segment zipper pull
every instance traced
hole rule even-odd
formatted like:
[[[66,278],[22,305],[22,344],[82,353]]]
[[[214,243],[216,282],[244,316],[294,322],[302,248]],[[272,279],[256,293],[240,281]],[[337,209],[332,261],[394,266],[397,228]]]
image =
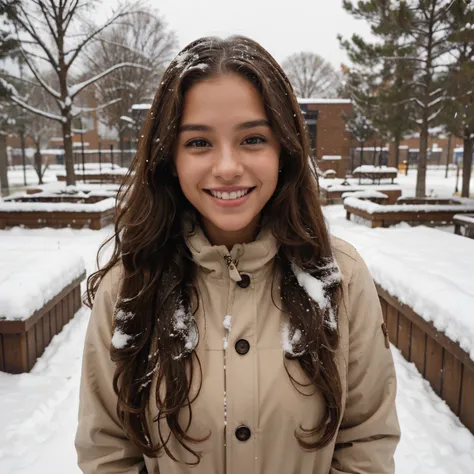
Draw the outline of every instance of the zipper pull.
[[[237,264],[232,258],[230,254],[228,254],[223,256],[224,259],[228,267],[231,279],[237,282],[241,281],[242,279],[237,269]]]

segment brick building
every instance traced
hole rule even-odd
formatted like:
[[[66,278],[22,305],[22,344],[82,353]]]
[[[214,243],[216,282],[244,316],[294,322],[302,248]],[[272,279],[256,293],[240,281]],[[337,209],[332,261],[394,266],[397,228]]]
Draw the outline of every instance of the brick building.
[[[325,171],[332,169],[336,171],[338,177],[344,177],[349,167],[351,150],[351,135],[346,130],[346,124],[344,119],[344,115],[349,115],[352,111],[352,104],[350,99],[298,99],[300,106],[305,118],[311,142],[311,147],[321,170]]]

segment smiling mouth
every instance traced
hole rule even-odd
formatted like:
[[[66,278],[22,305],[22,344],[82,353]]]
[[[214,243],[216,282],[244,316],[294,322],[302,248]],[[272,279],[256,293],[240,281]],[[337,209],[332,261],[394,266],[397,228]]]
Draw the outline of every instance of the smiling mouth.
[[[243,197],[247,195],[253,191],[256,187],[251,187],[251,188],[240,190],[239,191],[225,192],[216,191],[205,189],[204,191],[215,198],[225,200],[235,200]]]

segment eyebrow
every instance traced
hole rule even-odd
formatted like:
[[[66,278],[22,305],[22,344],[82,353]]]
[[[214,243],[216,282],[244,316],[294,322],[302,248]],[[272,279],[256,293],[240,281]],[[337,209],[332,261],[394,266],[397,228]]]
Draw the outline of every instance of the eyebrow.
[[[263,126],[271,128],[270,121],[263,119],[261,120],[257,120],[249,121],[241,123],[234,127],[237,130],[245,130],[257,127]],[[183,124],[179,129],[179,133],[186,131],[190,131],[209,132],[215,130],[211,127],[206,125],[196,124]]]

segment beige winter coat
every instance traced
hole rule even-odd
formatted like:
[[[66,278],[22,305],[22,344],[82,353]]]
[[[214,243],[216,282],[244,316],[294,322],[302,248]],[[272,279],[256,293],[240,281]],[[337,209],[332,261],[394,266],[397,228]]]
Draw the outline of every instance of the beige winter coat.
[[[231,253],[240,273],[250,275],[250,285],[237,284],[238,274],[231,272],[223,257],[228,253],[226,247],[212,247],[200,230],[187,240],[195,261],[199,268],[197,282],[202,300],[196,317],[201,338],[196,349],[202,365],[203,376],[201,393],[192,406],[193,418],[190,434],[197,439],[211,433],[209,440],[193,447],[204,453],[200,465],[194,468],[176,463],[165,455],[155,459],[145,458],[125,437],[116,415],[116,398],[112,386],[114,367],[109,356],[114,308],[120,282],[120,269],[113,270],[103,279],[96,297],[86,336],[81,384],[79,422],[76,440],[79,466],[84,473],[111,474],[125,473],[196,474],[383,474],[394,473],[393,455],[400,435],[395,406],[396,380],[393,362],[382,328],[383,319],[375,287],[367,268],[354,248],[342,240],[333,238],[334,255],[342,273],[344,298],[339,311],[340,348],[337,357],[343,389],[343,418],[337,436],[330,445],[320,451],[306,452],[299,446],[293,432],[300,427],[313,428],[323,409],[322,396],[304,397],[296,391],[286,373],[284,362],[298,381],[305,381],[298,362],[285,359],[281,342],[286,316],[274,306],[271,296],[271,276],[273,260],[277,251],[276,241],[270,232],[263,231],[254,243],[234,246]],[[176,457],[182,461],[195,461],[172,439],[169,446]],[[223,323],[225,315],[233,316],[225,350],[226,330]],[[153,442],[158,442],[156,426],[149,420]],[[150,406],[147,420],[157,416],[156,406]],[[188,412],[183,409],[181,426],[185,426]],[[274,297],[278,304],[278,293],[274,289]],[[151,393],[155,392],[156,384],[152,384]]]

